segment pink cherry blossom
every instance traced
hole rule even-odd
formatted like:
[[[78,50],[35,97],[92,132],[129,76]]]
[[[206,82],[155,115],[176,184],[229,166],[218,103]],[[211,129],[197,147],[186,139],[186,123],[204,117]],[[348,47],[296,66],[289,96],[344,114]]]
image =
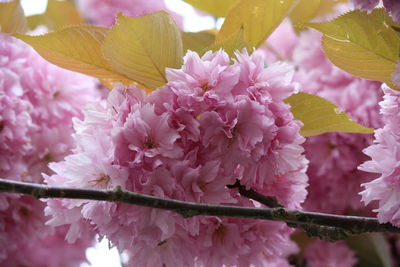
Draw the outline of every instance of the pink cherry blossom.
[[[87,20],[95,24],[108,27],[113,25],[115,21],[116,16],[119,11],[122,11],[124,15],[133,17],[137,17],[149,14],[158,11],[167,9],[165,5],[164,0],[154,0],[150,1],[144,0],[132,0],[128,1],[122,0],[78,0],[77,3],[79,9]],[[182,26],[182,17],[172,12],[173,17],[178,24]]]
[[[367,204],[374,200],[378,200],[378,208],[373,211],[377,213],[378,220],[382,223],[390,222],[396,226],[400,226],[399,204],[397,200],[399,196],[399,165],[398,161],[399,153],[399,143],[400,139],[399,134],[399,112],[400,108],[399,101],[399,92],[384,86],[383,90],[385,94],[384,99],[380,104],[383,117],[385,123],[384,127],[375,131],[375,139],[374,144],[365,149],[364,153],[372,159],[360,165],[360,170],[380,175],[378,178],[368,183],[363,184],[364,189],[361,193],[363,202]]]
[[[335,266],[351,267],[355,266],[357,262],[357,258],[355,257],[355,253],[347,246],[345,242],[341,241],[331,243],[319,240],[315,240],[312,244],[307,246],[304,254],[308,267],[337,267]]]
[[[383,5],[387,10],[395,21],[400,22],[400,2],[397,0],[383,0]],[[370,11],[377,6],[380,2],[379,0],[352,0],[353,4],[354,4],[355,8],[359,9],[363,11]]]
[[[309,194],[304,207],[309,210],[336,213],[345,213],[351,210],[365,209],[356,193],[360,189],[360,184],[372,180],[375,176],[357,170],[358,165],[367,159],[361,151],[372,143],[372,136],[363,134],[329,133],[308,138],[305,145],[307,158],[311,161],[308,171],[310,179]],[[294,79],[300,83],[301,90],[324,97],[337,105],[347,113],[351,118],[368,127],[378,127],[382,124],[379,114],[379,108],[378,103],[381,96],[379,89],[381,83],[369,81],[355,77],[341,70],[332,64],[325,56],[321,48],[321,33],[309,30],[300,34],[298,46],[294,49],[293,59],[298,68]]]
[[[352,0],[352,1],[356,8],[357,8],[363,11],[371,10],[372,9],[379,4],[379,0]]]
[[[46,182],[50,185],[61,184],[81,188],[113,188],[118,185],[128,190],[159,197],[204,203],[226,204],[255,207],[261,205],[240,196],[237,190],[226,188],[238,180],[244,185],[277,197],[284,204],[291,208],[300,207],[306,195],[307,177],[305,173],[308,163],[303,154],[302,144],[305,139],[298,134],[301,124],[293,119],[289,106],[282,101],[297,90],[291,82],[294,71],[288,65],[276,64],[265,69],[262,55],[258,51],[249,56],[246,52],[237,53],[237,59],[233,64],[227,54],[221,50],[215,53],[207,52],[201,59],[195,52],[189,52],[185,57],[184,64],[180,70],[167,69],[168,83],[148,96],[133,86],[126,88],[120,85],[113,89],[106,103],[97,103],[87,106],[83,120],[74,119],[76,150],[63,161],[49,164],[54,175],[45,175]],[[197,217],[186,219],[172,212],[124,204],[83,200],[52,199],[47,201],[46,215],[53,217],[47,223],[54,226],[68,225],[67,239],[72,242],[82,234],[85,229],[91,228],[101,236],[105,236],[121,250],[126,250],[136,266],[220,266],[245,266],[272,263],[287,265],[286,256],[297,251],[296,245],[290,240],[291,231],[284,223],[213,217]]]
[[[71,135],[73,131],[72,124],[72,117],[84,115],[81,110],[86,103],[97,99],[93,79],[79,74],[67,71],[50,64],[43,59],[26,44],[10,36],[0,33],[0,178],[29,182],[39,183],[43,181],[41,173],[50,173],[47,164],[51,161],[61,160],[73,147]],[[7,194],[1,194],[0,199],[0,264],[6,266],[16,266],[26,261],[32,266],[43,266],[45,258],[43,255],[52,255],[48,262],[61,262],[66,266],[71,266],[84,259],[84,253],[83,249],[92,243],[93,236],[81,236],[78,241],[82,246],[64,246],[64,236],[61,235],[53,245],[49,245],[48,241],[54,238],[54,234],[62,229],[44,225],[47,219],[44,213],[44,203],[32,197]],[[64,255],[71,255],[70,262],[67,258],[61,259],[61,255],[55,251],[59,248],[64,248]],[[28,253],[21,258],[23,252]]]

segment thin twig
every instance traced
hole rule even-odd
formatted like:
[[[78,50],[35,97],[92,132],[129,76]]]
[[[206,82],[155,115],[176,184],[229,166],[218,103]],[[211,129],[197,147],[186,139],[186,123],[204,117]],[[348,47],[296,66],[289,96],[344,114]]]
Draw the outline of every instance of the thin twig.
[[[352,234],[359,234],[367,232],[385,232],[400,233],[400,228],[395,227],[390,224],[380,224],[376,218],[366,217],[336,215],[312,212],[289,210],[281,207],[275,208],[264,208],[244,207],[225,205],[217,205],[187,202],[177,200],[167,199],[126,191],[119,186],[112,190],[102,190],[56,187],[52,187],[44,185],[12,181],[3,179],[0,179],[0,192],[19,193],[31,195],[37,198],[60,198],[83,199],[126,203],[167,210],[176,212],[186,218],[199,215],[210,216],[237,217],[241,218],[258,219],[280,221],[295,225],[316,225],[336,227],[342,228]]]
[[[297,228],[303,230],[308,236],[313,237],[317,237],[323,240],[333,242],[345,239],[353,234],[351,231],[338,227],[311,224],[307,223],[287,223],[288,227]],[[281,207],[285,207],[281,204],[280,204],[276,197],[270,196],[266,196],[259,193],[253,189],[246,189],[246,187],[240,184],[239,179],[232,185],[227,185],[227,188],[232,189],[238,189],[239,193],[243,196],[256,201],[268,207],[272,208]]]

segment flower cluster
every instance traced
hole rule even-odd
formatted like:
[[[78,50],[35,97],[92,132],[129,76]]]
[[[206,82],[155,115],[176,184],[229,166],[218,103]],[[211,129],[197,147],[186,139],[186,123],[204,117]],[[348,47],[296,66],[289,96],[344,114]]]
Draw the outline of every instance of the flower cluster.
[[[308,210],[340,214],[346,213],[350,210],[357,210],[364,209],[358,194],[361,183],[370,181],[374,175],[357,170],[358,165],[368,158],[360,151],[372,143],[373,136],[362,134],[329,133],[308,138],[305,145],[306,155],[310,162],[308,172],[309,178],[308,197],[304,207]],[[315,31],[308,30],[301,34],[293,54],[293,60],[298,69],[295,75],[295,80],[301,84],[301,90],[310,93],[318,95],[331,101],[346,112],[351,118],[368,127],[380,127],[382,123],[379,114],[379,107],[378,103],[381,97],[380,89],[381,83],[370,81],[355,77],[335,67],[324,55],[321,46],[321,35]]]
[[[294,120],[289,106],[282,100],[296,91],[292,83],[293,69],[286,64],[274,64],[265,69],[263,57],[258,51],[249,56],[246,52],[236,54],[234,64],[224,51],[208,52],[201,58],[194,52],[189,51],[184,59],[184,64],[181,69],[167,69],[168,84],[149,95],[132,86],[128,88],[119,86],[110,93],[107,103],[95,103],[86,108],[84,121],[75,120],[75,139],[77,146],[73,154],[66,157],[65,161],[50,164],[50,168],[57,174],[44,177],[49,185],[62,185],[83,188],[110,188],[121,186],[127,190],[160,197],[195,202],[236,205],[253,207],[259,204],[241,196],[236,189],[230,190],[227,186],[239,182],[248,188],[253,188],[266,195],[274,196],[287,207],[299,209],[306,196],[307,177],[305,173],[307,165],[302,146],[304,138],[299,135],[300,122]],[[50,225],[70,224],[67,238],[72,241],[81,235],[83,225],[90,224],[100,236],[105,236],[121,250],[127,249],[136,266],[241,266],[273,264],[281,264],[287,255],[296,252],[296,245],[288,238],[292,230],[283,223],[234,218],[200,217],[185,219],[171,212],[124,204],[83,200],[52,199],[47,201],[46,214],[53,216]]]
[[[345,242],[341,241],[333,243],[325,242],[327,241],[316,240],[305,248],[304,256],[305,256],[307,267],[319,267],[323,266],[330,267],[334,267],[338,266],[345,267],[351,267],[356,265],[357,261],[354,251],[353,251],[347,246]]]
[[[83,116],[81,109],[88,101],[96,99],[93,79],[88,77],[61,69],[45,61],[28,46],[20,41],[4,34],[0,34],[0,177],[4,179],[38,183],[42,182],[41,172],[50,173],[47,164],[51,161],[61,160],[72,149],[72,116]],[[20,196],[13,194],[0,194],[0,263],[6,266],[16,266],[31,256],[24,259],[17,253],[41,250],[62,249],[71,255],[70,261],[54,256],[52,260],[61,262],[69,266],[76,264],[84,259],[84,252],[82,248],[91,244],[92,237],[83,238],[79,241],[82,246],[73,247],[67,244],[61,237],[66,228],[45,227],[46,218],[43,211],[45,204],[29,196]],[[41,266],[40,262],[33,259],[27,265],[34,266]],[[55,245],[47,248],[46,241],[51,242]]]
[[[360,166],[360,169],[367,172],[379,174],[380,177],[368,183],[363,184],[364,190],[360,193],[363,201],[367,204],[376,199],[379,203],[378,209],[373,210],[378,213],[377,216],[381,223],[390,222],[396,226],[400,226],[400,217],[399,212],[400,206],[398,201],[400,178],[399,152],[400,136],[399,137],[400,129],[400,119],[399,115],[400,107],[400,93],[385,86],[383,87],[384,95],[384,100],[380,103],[383,119],[385,123],[384,127],[375,131],[375,139],[374,144],[365,149],[364,153],[371,157],[371,160],[364,163]]]

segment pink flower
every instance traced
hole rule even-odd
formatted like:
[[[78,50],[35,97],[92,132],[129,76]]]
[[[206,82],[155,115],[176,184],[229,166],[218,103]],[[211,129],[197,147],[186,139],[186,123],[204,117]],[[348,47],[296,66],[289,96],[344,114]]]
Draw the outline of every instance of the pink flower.
[[[298,36],[294,30],[290,20],[286,18],[274,31],[267,39],[265,45],[259,48],[266,54],[266,58],[268,62],[273,62],[281,60],[290,60],[293,55],[293,51],[297,45],[298,40]]]
[[[175,145],[179,136],[178,132],[170,127],[168,123],[169,117],[166,112],[159,116],[155,113],[154,106],[147,104],[141,107],[138,103],[137,106],[131,107],[134,111],[129,114],[122,128],[115,132],[115,137],[117,140],[117,155],[120,164],[127,164],[132,167],[139,167],[152,169],[158,167],[159,161],[157,160],[158,156],[172,159],[176,159],[182,157],[182,149],[178,146]],[[149,161],[154,164],[147,165]],[[123,155],[119,156],[119,152]]]
[[[383,0],[383,5],[387,10],[395,21],[400,22],[400,2],[397,0]],[[363,11],[370,11],[378,5],[380,1],[378,0],[352,0],[353,4],[354,4],[355,8],[359,9]]]
[[[369,11],[379,4],[379,0],[352,0],[355,7],[363,11]]]
[[[394,21],[399,22],[400,22],[400,2],[396,0],[383,0],[383,4],[392,17]]]
[[[351,267],[356,265],[357,261],[355,254],[346,244],[345,242],[341,241],[331,243],[319,240],[315,240],[312,244],[307,246],[305,252],[305,258],[307,262],[307,267],[337,267],[335,266]]]
[[[13,251],[7,255],[7,260],[2,261],[2,265],[11,267],[28,266],[38,267],[45,266],[61,266],[70,267],[79,266],[81,263],[86,261],[85,250],[93,244],[93,240],[91,236],[85,238],[83,237],[73,244],[72,245],[65,243],[65,237],[66,227],[57,227],[53,232],[42,238],[35,238],[34,236],[30,236],[28,241],[24,242],[18,249]]]
[[[336,213],[345,213],[350,209],[355,210],[364,209],[356,192],[360,189],[360,184],[372,180],[374,176],[357,170],[358,165],[367,159],[361,151],[372,142],[372,135],[337,133],[329,133],[308,138],[306,142],[306,154],[310,162],[308,173],[310,179],[309,194],[304,207],[309,210]],[[352,118],[364,125],[371,127],[378,127],[382,124],[379,114],[378,102],[381,96],[379,91],[380,83],[369,81],[355,77],[337,68],[325,57],[321,48],[320,33],[308,30],[300,34],[298,46],[295,48],[293,57],[298,69],[295,75],[295,80],[299,82],[303,91],[321,96],[333,102],[346,112]]]
[[[0,178],[39,183],[43,182],[41,173],[51,173],[47,167],[48,161],[59,160],[69,153],[73,146],[71,135],[73,131],[72,126],[72,117],[84,115],[81,110],[86,103],[97,98],[95,91],[93,79],[79,74],[67,71],[52,65],[43,59],[27,45],[20,41],[4,34],[0,34]],[[32,197],[3,194],[0,198],[0,264],[10,266],[23,262],[22,258],[20,253],[27,252],[26,258],[31,266],[41,266],[45,257],[34,257],[40,255],[33,253],[40,251],[47,255],[53,255],[51,261],[58,262],[71,266],[76,263],[75,258],[61,260],[61,256],[56,253],[57,246],[47,247],[45,240],[51,239],[54,232],[59,232],[59,228],[45,226],[46,217],[43,212],[45,204]],[[71,246],[65,248],[64,254],[79,255],[79,262],[84,258],[84,253]],[[93,236],[85,237],[81,236],[78,241],[87,246],[93,241]],[[63,237],[58,239],[58,245],[62,247]]]
[[[238,60],[232,64],[226,53],[221,50],[215,53],[208,52],[201,59],[194,51],[187,54],[182,68],[178,70],[167,69],[168,84],[147,96],[142,91],[133,87],[125,88],[119,86],[112,91],[106,104],[99,103],[88,106],[83,120],[74,120],[76,149],[61,162],[49,164],[51,169],[57,174],[44,176],[49,185],[61,184],[81,188],[112,188],[119,185],[128,190],[159,197],[204,203],[226,204],[246,206],[261,206],[241,197],[238,192],[226,188],[238,180],[248,187],[276,196],[288,207],[300,207],[306,195],[307,177],[305,173],[307,164],[301,144],[305,141],[299,134],[300,122],[294,121],[289,106],[282,101],[296,90],[291,81],[293,70],[286,65],[277,64],[265,69],[263,58],[257,51],[251,56],[244,52],[237,54]],[[282,223],[211,217],[197,217],[185,219],[171,212],[117,203],[65,199],[59,200],[47,200],[46,214],[53,217],[48,223],[55,226],[69,225],[67,239],[72,243],[83,231],[92,225],[98,235],[105,236],[121,250],[128,251],[136,265],[143,266],[165,265],[170,266],[215,266],[224,264],[228,266],[240,266],[259,265],[265,261],[285,263],[284,257],[297,249],[289,237],[292,231]],[[267,171],[263,166],[271,166]],[[251,174],[252,168],[258,171]]]
[[[252,265],[257,266],[268,266],[275,261],[286,261],[285,258],[290,254],[295,253],[299,250],[296,245],[290,241],[289,235],[292,231],[282,223],[269,221],[257,222],[252,220],[227,218],[223,219],[215,218],[209,218],[202,221],[200,227],[200,233],[195,243],[200,255],[197,263],[201,266],[239,266],[243,267]]]
[[[82,113],[81,108],[85,106],[87,103],[96,99],[97,93],[95,90],[95,80],[91,77],[69,71],[48,63],[35,53],[31,58],[32,63],[29,70],[21,74],[21,85],[24,90],[24,96],[34,107],[31,112],[34,121],[40,124],[50,127],[57,127],[61,124],[71,125],[71,121],[72,117],[81,117]]]
[[[237,84],[239,71],[238,67],[234,65],[230,65],[230,59],[227,54],[221,50],[213,54],[209,50],[201,59],[197,53],[190,51],[184,56],[184,64],[181,69],[166,69],[166,75],[171,89],[177,96],[178,105],[186,108],[190,106],[195,112],[199,112],[199,110],[204,109],[203,102],[213,101],[213,99],[226,99],[231,97],[233,87]]]
[[[124,15],[133,17],[137,17],[142,16],[158,11],[162,10],[166,10],[164,0],[154,0],[150,1],[144,0],[133,0],[129,1],[121,0],[78,0],[77,3],[79,9],[82,13],[86,19],[95,24],[109,27],[113,25],[118,11],[122,11]],[[175,20],[179,25],[182,25],[182,19],[179,15],[172,13]]]
[[[393,90],[386,86],[382,86],[385,94],[384,99],[380,104],[383,117],[385,123],[384,127],[375,131],[375,139],[374,144],[365,149],[364,153],[372,158],[371,160],[363,163],[359,168],[364,171],[380,175],[378,178],[368,183],[363,184],[364,189],[361,193],[363,202],[367,204],[375,200],[379,201],[378,208],[373,211],[377,213],[378,220],[382,223],[390,222],[396,226],[400,226],[400,218],[398,198],[399,198],[399,179],[400,167],[398,159],[400,155],[399,150],[400,137],[399,136],[399,126],[400,118],[398,114],[400,110],[399,99],[399,92]]]

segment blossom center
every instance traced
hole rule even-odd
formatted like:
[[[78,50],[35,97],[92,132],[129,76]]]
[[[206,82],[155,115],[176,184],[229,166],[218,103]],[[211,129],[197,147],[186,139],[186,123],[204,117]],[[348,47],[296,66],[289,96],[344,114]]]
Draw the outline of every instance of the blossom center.
[[[148,149],[152,149],[156,147],[156,143],[155,143],[154,139],[153,139],[149,137],[146,141],[145,143],[145,147]]]
[[[93,180],[90,180],[87,182],[92,183],[96,186],[101,185],[107,186],[110,181],[110,176],[103,173],[101,174],[100,174],[98,178]]]

